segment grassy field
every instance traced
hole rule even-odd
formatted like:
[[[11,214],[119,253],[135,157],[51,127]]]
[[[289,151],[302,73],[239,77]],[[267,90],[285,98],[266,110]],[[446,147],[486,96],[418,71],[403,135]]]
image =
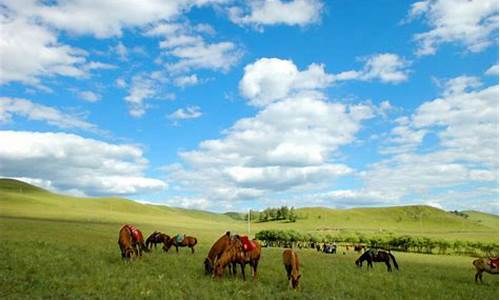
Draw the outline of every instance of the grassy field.
[[[265,248],[263,252],[257,280],[244,282],[239,278],[212,279],[203,274],[202,262],[212,242],[227,230],[244,233],[246,225],[227,216],[211,213],[145,205],[119,199],[78,199],[52,194],[29,186],[0,180],[0,250],[3,256],[0,262],[0,299],[39,299],[43,298],[72,299],[92,298],[109,299],[125,298],[168,299],[223,299],[236,297],[247,299],[498,299],[498,276],[484,275],[485,285],[474,284],[474,271],[471,257],[394,253],[401,268],[399,272],[388,273],[383,264],[376,264],[374,270],[359,269],[353,264],[357,254],[350,252],[345,255],[328,255],[309,250],[298,250],[301,261],[302,278],[300,291],[293,291],[288,288],[284,269],[281,263],[281,249]],[[196,235],[199,241],[195,254],[191,255],[189,249],[181,249],[180,253],[164,253],[159,249],[131,263],[122,263],[117,242],[118,230],[123,223],[130,223],[138,226],[146,235],[156,229],[171,234],[178,232]],[[323,218],[316,220],[311,215],[302,222],[305,230],[322,226]],[[464,220],[476,226],[473,230],[486,230],[488,226],[476,220]],[[272,224],[253,224],[264,227]],[[300,222],[287,225],[300,226]],[[281,227],[288,224],[273,224]],[[490,227],[490,232],[499,231]]]

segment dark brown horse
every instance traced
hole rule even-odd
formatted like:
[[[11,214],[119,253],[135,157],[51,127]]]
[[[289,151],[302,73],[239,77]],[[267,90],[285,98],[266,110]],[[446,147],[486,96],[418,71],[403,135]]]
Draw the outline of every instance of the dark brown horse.
[[[170,238],[166,241],[164,241],[163,251],[168,252],[171,247],[175,246],[177,254],[179,252],[178,248],[181,247],[187,247],[191,248],[192,254],[194,254],[194,248],[197,243],[197,239],[195,237],[189,236],[184,236],[180,241],[176,238],[179,236],[175,236],[171,238]]]
[[[287,273],[288,281],[289,281],[292,288],[296,289],[298,286],[301,275],[299,271],[299,261],[297,253],[290,249],[285,249],[282,255],[284,265]]]
[[[366,259],[368,267],[374,268],[372,262],[383,262],[385,263],[387,267],[387,271],[391,272],[392,270],[390,262],[390,260],[392,260],[395,268],[399,271],[399,267],[394,256],[391,253],[381,250],[370,249],[361,255],[355,262],[358,267],[362,267],[362,264]]]
[[[246,280],[245,273],[245,265],[250,264],[252,268],[252,275],[255,280],[257,272],[258,263],[260,259],[261,253],[261,247],[260,243],[256,239],[252,240],[254,247],[252,250],[245,251],[240,236],[236,235],[231,238],[230,244],[222,254],[215,264],[214,270],[213,277],[221,277],[223,273],[224,268],[230,264],[232,264],[233,268],[233,274],[236,275],[236,264],[239,264],[241,268],[243,280]]]
[[[210,249],[208,254],[204,261],[205,274],[212,274],[214,265],[217,260],[222,254],[227,247],[229,246],[231,241],[230,232],[228,231],[215,242]]]
[[[135,227],[127,224],[122,226],[120,230],[119,235],[118,243],[121,251],[121,255],[123,259],[130,259],[133,253],[137,257],[142,256],[142,251],[149,252],[147,248],[144,243],[142,232]]]
[[[498,261],[498,257],[496,257],[496,260],[491,259],[487,258],[480,258],[473,261],[473,265],[474,265],[476,269],[475,282],[477,283],[478,279],[480,279],[481,284],[482,282],[482,272],[486,272],[490,274],[497,275],[499,274]],[[494,264],[496,261],[496,265]]]
[[[151,250],[154,244],[155,249],[156,248],[158,243],[159,244],[163,243],[166,241],[171,238],[169,236],[163,233],[156,231],[155,230],[146,240],[146,247]]]

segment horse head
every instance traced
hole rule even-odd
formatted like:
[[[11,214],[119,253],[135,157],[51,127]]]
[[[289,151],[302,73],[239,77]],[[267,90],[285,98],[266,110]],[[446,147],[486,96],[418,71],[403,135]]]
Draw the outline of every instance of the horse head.
[[[299,284],[299,280],[301,276],[301,274],[299,274],[297,275],[292,273],[291,276],[291,280],[292,288],[296,289]]]
[[[213,272],[213,268],[211,260],[207,257],[208,258],[205,258],[204,262],[205,274],[207,275],[212,273]]]

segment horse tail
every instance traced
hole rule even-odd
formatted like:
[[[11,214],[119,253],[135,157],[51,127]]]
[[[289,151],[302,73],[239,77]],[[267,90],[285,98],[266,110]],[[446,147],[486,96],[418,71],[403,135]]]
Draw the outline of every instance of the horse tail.
[[[194,242],[193,246],[195,246],[197,243],[197,239],[198,238],[194,237]]]
[[[388,254],[392,260],[395,268],[398,270],[399,270],[399,268],[395,258],[391,253],[388,253]]]

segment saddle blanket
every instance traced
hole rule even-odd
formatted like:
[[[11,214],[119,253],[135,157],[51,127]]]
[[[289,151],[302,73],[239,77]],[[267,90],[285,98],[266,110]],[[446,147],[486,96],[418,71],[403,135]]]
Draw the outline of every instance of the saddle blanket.
[[[256,247],[256,245],[247,237],[249,236],[240,236],[240,240],[241,240],[243,246],[243,250],[246,251],[251,251],[255,249]]]
[[[497,256],[498,257],[491,258],[490,261],[492,267],[498,269],[499,265],[499,257]]]
[[[175,237],[177,243],[182,243],[182,242],[184,239],[184,235],[179,234],[178,233]]]
[[[127,224],[128,225],[123,225],[125,226],[129,229],[131,233],[134,240],[139,241],[142,239],[142,235],[140,231],[135,227]]]

